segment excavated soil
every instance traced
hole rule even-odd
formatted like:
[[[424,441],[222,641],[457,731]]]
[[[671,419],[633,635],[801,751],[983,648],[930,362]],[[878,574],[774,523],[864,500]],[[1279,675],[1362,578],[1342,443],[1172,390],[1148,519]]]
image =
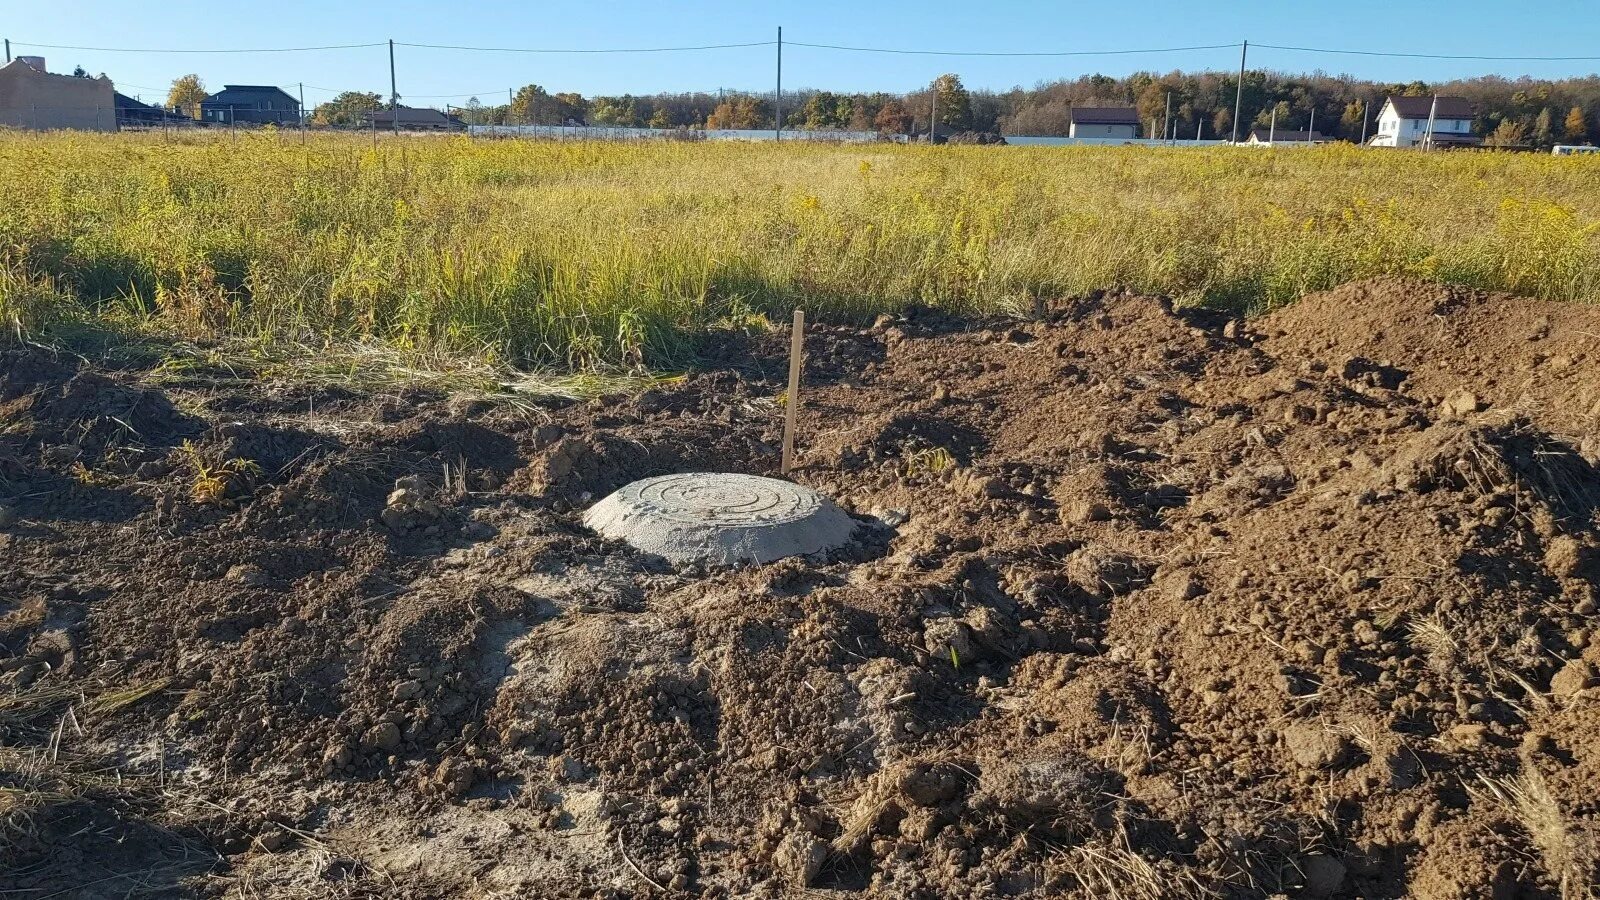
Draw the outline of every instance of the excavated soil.
[[[813,328],[796,479],[834,497],[860,521],[852,546],[831,556],[739,570],[679,571],[584,531],[582,508],[631,479],[682,471],[776,472],[785,334],[719,335],[684,381],[639,396],[510,404],[410,391],[390,396],[227,382],[223,372],[112,372],[29,348],[0,355],[0,894],[12,897],[1260,897],[1581,898],[1600,892],[1600,518],[1600,311],[1387,280],[1352,285],[1243,324],[1124,294],[1051,303],[1036,321],[964,323],[921,311],[865,329]]]

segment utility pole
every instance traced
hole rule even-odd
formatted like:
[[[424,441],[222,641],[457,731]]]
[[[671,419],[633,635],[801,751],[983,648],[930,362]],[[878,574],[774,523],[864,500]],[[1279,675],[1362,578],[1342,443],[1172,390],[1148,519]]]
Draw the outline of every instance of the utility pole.
[[[1310,124],[1308,127],[1306,141],[1308,145],[1312,143],[1313,139],[1312,135],[1315,130],[1315,109],[1313,106],[1310,116]]]
[[[1370,110],[1370,104],[1368,100],[1364,98],[1361,101],[1362,105],[1363,119],[1361,137],[1361,145],[1365,146],[1367,139],[1368,125]]]
[[[398,135],[399,129],[398,106],[398,98],[396,82],[394,50],[394,41],[389,38],[389,59],[391,79],[391,113],[394,134]]]
[[[1269,125],[1269,138],[1268,143],[1269,147],[1275,145],[1275,137],[1276,115],[1277,108],[1274,105],[1272,112],[1271,119]]]
[[[1422,146],[1425,151],[1430,151],[1433,149],[1432,142],[1434,131],[1438,96],[1436,93],[1433,97]]]
[[[1242,113],[1242,94],[1248,48],[1248,43],[1246,39],[1242,44],[1241,62],[1236,90],[1236,102],[1232,132],[1232,140],[1234,144],[1238,142],[1240,117]]]
[[[512,124],[512,112],[514,104],[513,89],[508,87],[507,92],[508,102],[504,119],[506,125],[509,126]]]
[[[775,141],[781,141],[783,124],[782,115],[782,28],[780,25],[777,29],[776,83],[775,118]]]
[[[936,79],[932,87],[931,94],[930,130],[929,141],[930,146],[934,145],[936,137],[937,121],[937,95],[938,83]]]
[[[306,119],[305,113],[305,109],[303,89],[303,82],[298,84],[299,106],[299,124],[303,133]]]
[[[1196,135],[1195,140],[1197,145],[1201,141],[1202,135],[1203,119],[1198,119],[1197,122]]]
[[[1171,135],[1172,124],[1171,119],[1171,92],[1168,90],[1166,96],[1162,138],[1164,142],[1169,139]]]

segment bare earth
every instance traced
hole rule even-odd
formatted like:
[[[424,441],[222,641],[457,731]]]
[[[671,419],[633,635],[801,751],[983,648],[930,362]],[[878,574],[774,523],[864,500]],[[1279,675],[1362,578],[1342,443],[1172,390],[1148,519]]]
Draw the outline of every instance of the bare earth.
[[[517,406],[421,393],[385,396],[237,384],[205,370],[159,381],[29,349],[0,353],[0,886],[11,897],[887,897],[1593,897],[1600,888],[1600,308],[1488,296],[1401,281],[1358,283],[1242,325],[1123,294],[1058,302],[1034,322],[961,323],[928,312],[862,329],[812,329],[799,480],[834,497],[861,522],[855,544],[831,557],[735,571],[676,571],[583,531],[581,509],[626,481],[684,470],[774,474],[785,335],[719,336],[685,383],[635,397]]]

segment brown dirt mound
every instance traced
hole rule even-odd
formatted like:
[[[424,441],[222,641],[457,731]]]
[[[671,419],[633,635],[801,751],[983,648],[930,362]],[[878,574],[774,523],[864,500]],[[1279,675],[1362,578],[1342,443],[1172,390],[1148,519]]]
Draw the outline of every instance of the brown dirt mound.
[[[1313,359],[1335,370],[1371,371],[1374,365],[1390,370],[1392,377],[1404,379],[1406,391],[1424,402],[1448,408],[1491,407],[1535,415],[1543,427],[1567,436],[1592,436],[1600,426],[1600,319],[1594,306],[1532,300],[1457,288],[1446,288],[1399,278],[1386,278],[1356,283],[1302,300],[1261,320],[1256,327],[1272,337],[1263,345],[1270,353]]]
[[[1600,778],[1600,640],[1595,639],[1600,495],[1591,350],[1568,337],[1600,330],[1600,309],[1549,306],[1388,280],[1347,287],[1249,325],[1129,295],[1096,296],[1054,305],[1037,321],[972,326],[920,311],[864,329],[812,330],[799,477],[862,518],[859,543],[834,557],[735,571],[677,571],[583,531],[580,509],[628,480],[691,468],[773,473],[781,419],[784,335],[727,336],[714,368],[645,396],[517,410],[417,393],[391,398],[179,382],[159,389],[26,352],[1,355],[0,505],[0,844],[0,889],[84,896],[513,896],[1254,897],[1582,897],[1596,889]],[[1559,390],[1528,374],[1565,354]]]

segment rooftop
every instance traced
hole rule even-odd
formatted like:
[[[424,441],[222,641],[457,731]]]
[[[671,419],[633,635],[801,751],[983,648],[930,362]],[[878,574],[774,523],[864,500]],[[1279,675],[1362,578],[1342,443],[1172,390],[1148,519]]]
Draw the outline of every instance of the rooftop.
[[[1392,96],[1387,99],[1387,103],[1392,106],[1400,117],[1408,119],[1425,119],[1429,117],[1435,98],[1431,96]],[[1472,104],[1467,98],[1451,96],[1438,96],[1437,101],[1437,109],[1433,112],[1434,118],[1453,119],[1471,119],[1475,114]]]
[[[1126,125],[1139,126],[1139,119],[1137,110],[1131,107],[1073,107],[1070,111],[1071,123],[1078,124]]]

